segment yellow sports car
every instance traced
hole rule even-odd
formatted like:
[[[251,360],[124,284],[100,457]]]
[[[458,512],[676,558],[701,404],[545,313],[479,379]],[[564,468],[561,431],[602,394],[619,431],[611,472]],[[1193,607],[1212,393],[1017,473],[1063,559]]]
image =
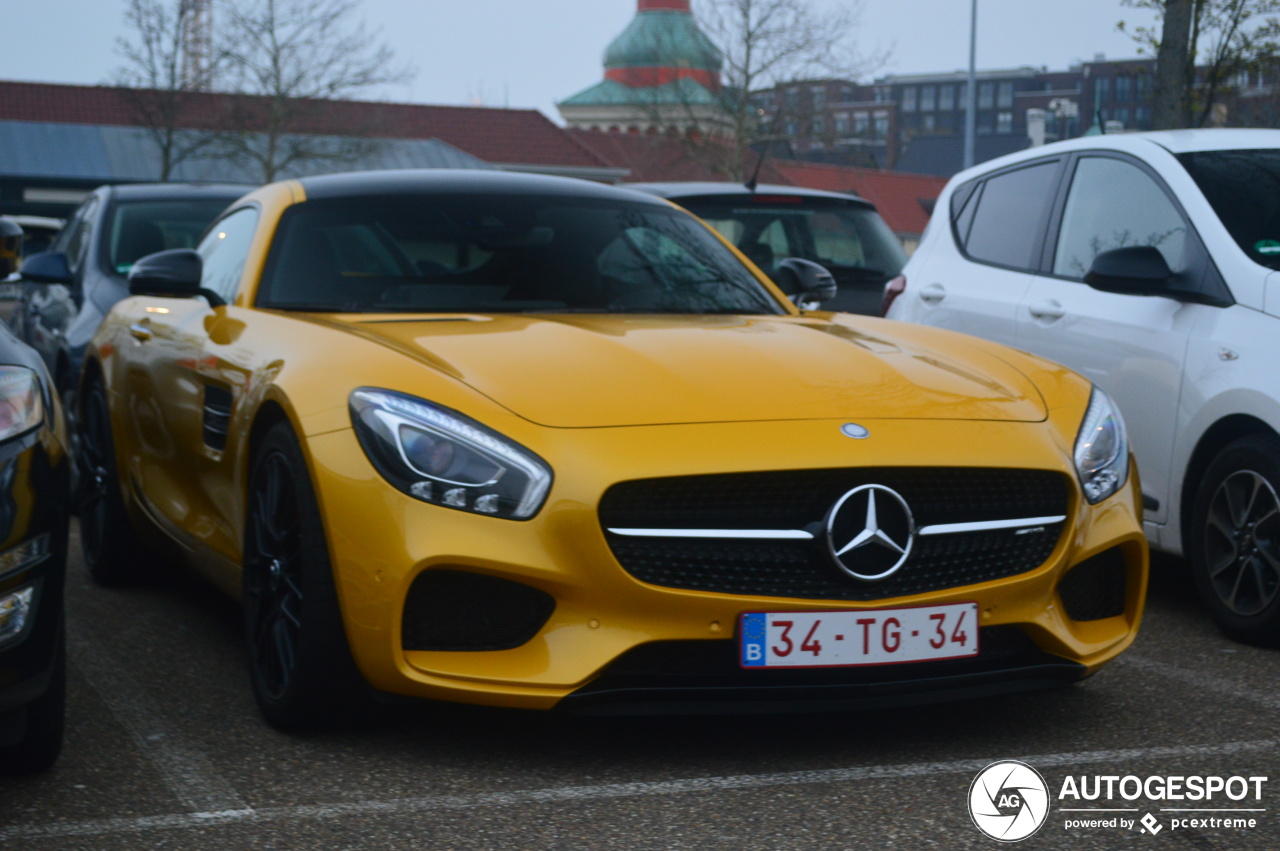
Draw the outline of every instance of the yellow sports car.
[[[842,708],[967,697],[1069,683],[1091,674],[1133,641],[1143,608],[1148,570],[1137,484],[1120,418],[1106,396],[1066,368],[986,342],[938,330],[814,310],[832,285],[819,266],[786,263],[790,298],[698,219],[655,197],[579,181],[500,173],[432,171],[337,175],[271,184],[232,204],[195,250],[168,251],[140,260],[129,277],[133,296],[115,306],[89,348],[80,400],[86,485],[81,525],[88,570],[104,583],[132,579],[140,545],[171,551],[243,600],[253,686],[266,719],[284,729],[340,724],[387,695],[580,712],[787,710],[810,704]]]

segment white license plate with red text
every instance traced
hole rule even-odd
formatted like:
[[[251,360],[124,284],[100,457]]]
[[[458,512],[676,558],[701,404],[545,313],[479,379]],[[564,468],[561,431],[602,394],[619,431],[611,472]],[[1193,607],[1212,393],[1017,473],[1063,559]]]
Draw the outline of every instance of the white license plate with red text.
[[[979,646],[976,602],[935,606],[872,610],[801,612],[748,613],[741,616],[740,633],[740,663],[745,668],[830,667],[893,664],[978,656]]]

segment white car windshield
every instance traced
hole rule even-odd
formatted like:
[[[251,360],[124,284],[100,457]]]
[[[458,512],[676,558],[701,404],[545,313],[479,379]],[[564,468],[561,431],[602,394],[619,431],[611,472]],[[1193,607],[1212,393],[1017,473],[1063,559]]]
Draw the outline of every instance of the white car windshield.
[[[1280,149],[1246,149],[1187,153],[1178,158],[1195,181],[1232,237],[1252,260],[1271,269],[1280,269]]]

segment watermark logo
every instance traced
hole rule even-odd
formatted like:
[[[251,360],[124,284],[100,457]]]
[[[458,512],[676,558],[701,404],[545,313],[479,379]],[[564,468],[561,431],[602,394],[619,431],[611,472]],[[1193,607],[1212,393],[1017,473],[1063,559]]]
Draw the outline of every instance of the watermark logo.
[[[1017,842],[1032,836],[1043,826],[1049,814],[1050,800],[1046,782],[1037,770],[1022,762],[1005,760],[990,765],[977,774],[971,785],[969,796],[969,811],[974,824],[988,837],[1003,842]]]

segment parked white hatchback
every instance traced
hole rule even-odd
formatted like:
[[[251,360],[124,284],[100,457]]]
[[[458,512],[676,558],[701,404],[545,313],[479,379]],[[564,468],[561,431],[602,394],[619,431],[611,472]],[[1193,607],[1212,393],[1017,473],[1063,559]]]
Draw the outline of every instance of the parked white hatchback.
[[[1226,633],[1248,642],[1280,645],[1280,130],[1199,130],[1089,137],[1035,148],[957,174],[939,199],[930,228],[902,275],[886,286],[885,313],[891,318],[965,331],[1051,358],[1087,375],[1116,401],[1126,419],[1141,473],[1147,535],[1155,548],[1188,557],[1201,595]]]

